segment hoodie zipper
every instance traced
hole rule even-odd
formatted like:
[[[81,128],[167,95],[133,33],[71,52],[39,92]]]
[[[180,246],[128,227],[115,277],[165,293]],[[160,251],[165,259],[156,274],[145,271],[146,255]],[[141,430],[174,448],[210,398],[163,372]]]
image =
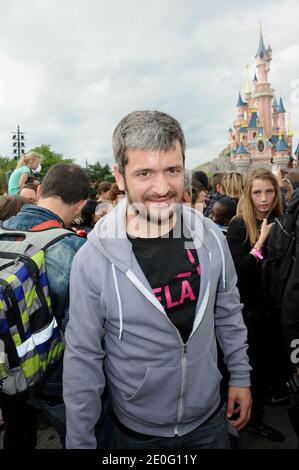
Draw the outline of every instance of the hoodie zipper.
[[[180,424],[182,420],[183,414],[183,403],[185,392],[187,379],[187,344],[183,342],[180,334],[178,330],[168,317],[166,313],[166,318],[176,331],[177,334],[179,339],[182,346],[182,361],[181,359],[182,367],[182,374],[181,391],[178,400],[178,407],[177,422],[175,426],[174,427],[174,435],[178,437],[178,427]],[[189,339],[192,336],[190,335]]]
[[[178,436],[178,427],[182,420],[183,414],[183,402],[185,391],[186,386],[186,382],[187,372],[186,374],[187,368],[187,345],[185,344],[183,345],[182,362],[182,378],[181,393],[179,398],[178,407],[178,415],[177,424],[175,425],[174,432],[175,436]]]
[[[183,414],[183,403],[185,392],[187,379],[187,344],[183,342],[180,334],[178,330],[168,317],[166,313],[164,315],[169,322],[175,330],[182,346],[182,374],[181,391],[178,400],[178,407],[177,422],[175,426],[174,427],[174,435],[178,437],[178,427],[180,424],[182,420]],[[190,335],[189,339],[191,337],[191,333]]]

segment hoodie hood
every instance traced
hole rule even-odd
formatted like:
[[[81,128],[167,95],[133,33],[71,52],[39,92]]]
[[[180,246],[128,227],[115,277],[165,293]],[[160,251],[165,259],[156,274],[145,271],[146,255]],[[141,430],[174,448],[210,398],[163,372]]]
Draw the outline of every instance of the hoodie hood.
[[[125,197],[112,211],[98,221],[93,230],[89,233],[87,238],[102,255],[109,260],[109,262],[117,266],[119,270],[125,273],[132,267],[132,246],[127,237],[125,220],[126,221],[127,200]]]
[[[132,268],[132,245],[127,237],[126,224],[127,199],[125,197],[116,207],[96,224],[93,231],[88,234],[88,239],[109,261],[117,266],[124,274],[127,270]],[[211,241],[210,237],[204,237],[203,233],[212,232],[214,237],[218,240],[219,231],[215,224],[204,216],[199,212],[187,206],[181,206],[184,223],[193,240],[194,245],[197,250],[204,246],[209,252],[211,249]],[[219,241],[219,247],[221,247],[220,239]]]

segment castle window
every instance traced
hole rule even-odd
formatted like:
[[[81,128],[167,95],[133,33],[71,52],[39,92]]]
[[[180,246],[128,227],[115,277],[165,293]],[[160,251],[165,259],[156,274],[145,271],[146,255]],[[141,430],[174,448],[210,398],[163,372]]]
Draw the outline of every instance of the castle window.
[[[265,146],[263,141],[261,140],[259,140],[258,143],[258,150],[261,154],[264,150]]]

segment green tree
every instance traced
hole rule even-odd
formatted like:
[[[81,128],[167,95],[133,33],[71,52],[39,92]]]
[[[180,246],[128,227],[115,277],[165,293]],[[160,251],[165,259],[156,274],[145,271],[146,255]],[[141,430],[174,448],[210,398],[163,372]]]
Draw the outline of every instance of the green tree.
[[[51,149],[51,145],[45,144],[41,145],[34,148],[31,150],[34,151],[42,155],[42,165],[41,176],[44,177],[50,167],[58,163],[73,163],[74,160],[69,158],[63,158],[65,157],[61,154],[55,152]]]
[[[16,166],[17,160],[13,159],[10,159],[7,157],[0,156],[0,194],[7,192],[7,185],[9,174],[14,170]]]
[[[105,181],[109,182],[114,183],[116,182],[115,177],[113,174],[109,174],[111,175],[106,175],[104,179],[104,181]]]
[[[113,176],[112,173],[110,166],[107,164],[103,166],[98,160],[94,165],[88,164],[86,170],[90,178],[92,183],[95,183],[108,180],[105,178]]]

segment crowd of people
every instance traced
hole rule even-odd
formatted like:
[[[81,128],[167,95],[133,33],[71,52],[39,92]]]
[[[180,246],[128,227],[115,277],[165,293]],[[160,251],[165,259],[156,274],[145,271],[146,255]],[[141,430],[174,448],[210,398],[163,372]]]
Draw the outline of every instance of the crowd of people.
[[[180,124],[168,114],[145,111],[131,113],[119,122],[113,134],[115,183],[101,182],[92,188],[86,172],[75,164],[57,164],[52,167],[39,185],[27,179],[42,163],[42,157],[32,151],[22,158],[9,180],[8,194],[0,196],[0,218],[2,228],[9,231],[35,231],[46,222],[71,231],[70,236],[59,240],[46,249],[45,256],[51,298],[54,314],[65,341],[64,358],[34,396],[9,397],[0,392],[4,434],[3,447],[10,449],[32,449],[36,446],[37,410],[42,411],[59,434],[62,446],[68,448],[159,448],[170,449],[229,448],[233,447],[232,431],[241,429],[274,442],[282,442],[285,436],[264,421],[263,405],[289,402],[290,396],[286,384],[292,374],[299,374],[299,365],[291,361],[289,340],[299,338],[297,256],[286,290],[286,298],[281,308],[274,310],[265,297],[262,280],[262,268],[267,255],[267,241],[274,223],[298,199],[299,172],[294,169],[276,175],[267,168],[254,168],[246,175],[233,171],[208,176],[202,171],[189,172],[184,168],[186,143]],[[294,232],[299,241],[299,219]]]

